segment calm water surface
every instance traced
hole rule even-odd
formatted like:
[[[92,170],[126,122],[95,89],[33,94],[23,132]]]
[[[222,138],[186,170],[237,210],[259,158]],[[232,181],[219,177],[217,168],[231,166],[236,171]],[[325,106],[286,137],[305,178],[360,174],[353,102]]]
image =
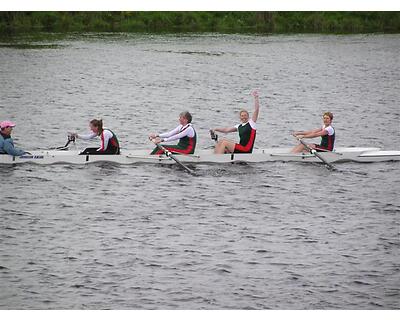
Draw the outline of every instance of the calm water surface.
[[[333,172],[318,164],[278,163],[245,165],[197,165],[198,177],[192,177],[173,166],[142,165],[122,166],[108,164],[39,166],[31,165],[1,167],[0,244],[0,309],[304,309],[398,309],[400,305],[399,213],[400,163],[338,164]],[[400,146],[400,35],[302,36],[193,35],[189,36],[106,34],[84,34],[33,42],[22,38],[2,42],[0,48],[0,118],[18,122],[14,132],[15,143],[26,149],[44,149],[65,144],[67,130],[85,132],[91,118],[102,117],[107,126],[116,131],[124,149],[151,148],[146,136],[150,132],[167,130],[176,126],[179,112],[186,109],[192,112],[199,137],[199,149],[211,146],[207,130],[211,127],[234,125],[239,121],[237,113],[241,108],[253,109],[250,89],[259,87],[261,102],[256,147],[290,146],[295,143],[289,131],[319,127],[323,111],[333,111],[337,146],[372,146],[399,150]],[[90,144],[79,141],[78,147],[83,148]]]

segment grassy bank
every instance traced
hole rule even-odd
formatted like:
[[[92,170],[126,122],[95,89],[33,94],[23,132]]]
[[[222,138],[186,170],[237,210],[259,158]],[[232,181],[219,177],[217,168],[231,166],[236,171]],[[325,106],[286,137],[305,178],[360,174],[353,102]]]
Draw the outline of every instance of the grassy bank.
[[[0,12],[0,34],[11,34],[31,32],[121,32],[219,32],[228,33],[232,32],[239,33],[377,33],[400,33],[400,12]]]

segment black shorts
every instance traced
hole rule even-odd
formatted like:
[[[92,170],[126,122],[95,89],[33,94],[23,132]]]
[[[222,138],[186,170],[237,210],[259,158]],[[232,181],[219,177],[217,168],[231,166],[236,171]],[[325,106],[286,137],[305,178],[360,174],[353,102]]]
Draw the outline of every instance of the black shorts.
[[[113,148],[108,148],[104,151],[97,151],[98,148],[87,148],[79,154],[81,155],[85,155],[89,154],[94,155],[99,155],[104,154],[111,155],[120,154],[120,152],[119,148],[111,147]]]
[[[330,150],[322,146],[316,144],[315,146],[315,150],[319,152],[324,152],[333,151],[331,150]]]

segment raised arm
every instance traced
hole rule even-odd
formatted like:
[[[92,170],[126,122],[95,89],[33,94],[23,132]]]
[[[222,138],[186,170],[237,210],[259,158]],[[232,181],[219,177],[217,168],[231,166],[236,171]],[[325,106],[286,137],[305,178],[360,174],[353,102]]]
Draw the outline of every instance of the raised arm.
[[[255,99],[255,108],[252,117],[253,122],[257,122],[258,117],[259,113],[259,107],[260,109],[259,100],[259,95],[258,90],[253,90],[252,94]]]

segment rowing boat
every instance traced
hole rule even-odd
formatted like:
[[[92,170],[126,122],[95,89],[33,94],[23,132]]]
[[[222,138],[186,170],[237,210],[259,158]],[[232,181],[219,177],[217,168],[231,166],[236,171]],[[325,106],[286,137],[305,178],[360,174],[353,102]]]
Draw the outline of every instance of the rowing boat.
[[[110,162],[118,164],[152,163],[171,164],[175,161],[166,155],[150,155],[150,150],[122,150],[120,155],[80,155],[78,150],[42,150],[40,151],[29,151],[32,153],[21,156],[0,155],[0,164],[10,164],[31,163],[47,165],[59,163],[78,164],[83,164],[99,162]],[[296,154],[290,153],[290,148],[268,148],[264,149],[254,149],[252,154],[214,154],[212,150],[201,150],[191,155],[174,155],[182,163],[242,163],[277,162],[275,161],[290,162],[302,162],[306,163],[321,162],[315,155],[310,153],[304,154]],[[330,163],[346,162],[350,161],[359,162],[365,162],[400,161],[400,151],[391,150],[387,151],[375,148],[351,147],[349,148],[338,148],[331,152],[324,152],[324,159]]]

